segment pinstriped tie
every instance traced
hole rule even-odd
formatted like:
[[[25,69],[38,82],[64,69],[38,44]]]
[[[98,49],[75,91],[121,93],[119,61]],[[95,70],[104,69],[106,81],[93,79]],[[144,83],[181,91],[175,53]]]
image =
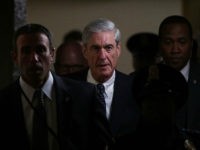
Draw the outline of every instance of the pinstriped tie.
[[[36,90],[34,94],[32,103],[34,108],[33,120],[32,137],[32,150],[48,150],[48,133],[47,122],[46,111],[44,107],[44,92],[43,94],[42,90]]]

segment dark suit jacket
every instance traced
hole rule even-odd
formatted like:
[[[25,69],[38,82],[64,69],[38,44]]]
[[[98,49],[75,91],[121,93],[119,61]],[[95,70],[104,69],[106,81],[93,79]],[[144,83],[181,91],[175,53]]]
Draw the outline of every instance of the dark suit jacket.
[[[196,130],[200,131],[200,94],[200,64],[199,64],[192,62],[191,63],[189,73],[189,78],[188,82],[189,88],[189,95],[188,100],[186,104],[183,109],[182,109],[178,115],[178,125],[180,125],[182,127],[194,130]]]
[[[112,102],[111,107],[110,117],[109,119],[110,125],[112,132],[114,138],[116,139],[121,136],[129,133],[130,132],[135,132],[138,121],[139,115],[139,111],[135,101],[133,97],[132,86],[132,77],[125,74],[116,70],[116,76],[114,86],[114,93]],[[87,74],[88,70],[86,70],[68,75],[68,77],[78,80],[81,80],[86,81],[87,79]]]
[[[57,104],[58,132],[58,139],[60,146],[60,150],[89,150],[88,146],[92,144],[91,140],[95,139],[96,136],[92,136],[95,132],[94,124],[93,120],[95,112],[94,106],[96,101],[95,89],[93,85],[82,82],[74,81],[70,79],[63,79],[53,74],[56,99]],[[7,150],[15,149],[26,150],[30,149],[25,123],[21,99],[21,89],[19,83],[19,79],[11,85],[0,91],[0,117],[1,121],[0,126],[0,138],[1,136],[0,146]]]
[[[200,64],[194,63],[191,62],[190,70],[189,75],[189,83],[188,81],[189,87],[189,91],[188,108],[188,121],[187,119],[188,124],[189,125],[187,125],[189,129],[194,129],[199,131],[200,133],[200,119],[199,121],[200,115]]]

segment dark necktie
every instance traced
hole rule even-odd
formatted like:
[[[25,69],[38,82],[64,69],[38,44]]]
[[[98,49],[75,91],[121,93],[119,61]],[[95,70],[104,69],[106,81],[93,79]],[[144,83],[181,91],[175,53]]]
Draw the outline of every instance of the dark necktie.
[[[97,95],[100,102],[103,107],[102,106],[105,116],[106,114],[106,105],[104,96],[105,90],[105,88],[103,84],[97,84]]]
[[[44,92],[43,94],[42,90],[36,90],[33,97],[33,101],[32,101],[34,109],[33,120],[32,137],[32,150],[48,150],[48,133],[47,122],[46,111],[44,107]]]

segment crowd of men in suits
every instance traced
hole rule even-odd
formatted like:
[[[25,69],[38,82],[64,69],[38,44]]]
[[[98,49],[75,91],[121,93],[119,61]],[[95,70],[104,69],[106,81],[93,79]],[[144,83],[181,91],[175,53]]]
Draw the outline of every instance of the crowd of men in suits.
[[[142,150],[146,149],[165,150],[185,150],[200,149],[200,123],[199,119],[200,115],[199,109],[200,87],[199,81],[200,77],[200,67],[197,63],[192,61],[193,33],[191,25],[185,17],[174,15],[166,18],[160,23],[157,45],[163,60],[159,62],[153,62],[128,75],[117,70],[118,60],[121,54],[121,32],[112,20],[101,18],[92,21],[85,26],[82,36],[83,54],[87,62],[88,67],[79,71],[63,76],[58,75],[51,70],[51,66],[53,63],[55,52],[50,31],[42,25],[38,24],[27,24],[18,28],[14,36],[14,42],[12,56],[15,65],[19,68],[20,74],[19,78],[13,83],[0,91],[0,114],[1,122],[0,126],[1,146],[9,150],[17,148],[21,150],[114,150]],[[45,128],[35,135],[36,131],[34,130],[35,124],[40,128]],[[34,93],[39,90],[43,94],[36,98]],[[34,104],[34,99],[38,99],[38,106],[40,103],[40,110]],[[100,84],[104,92],[97,91]],[[41,132],[47,128],[47,134],[46,136]],[[35,115],[38,119],[35,122]]]

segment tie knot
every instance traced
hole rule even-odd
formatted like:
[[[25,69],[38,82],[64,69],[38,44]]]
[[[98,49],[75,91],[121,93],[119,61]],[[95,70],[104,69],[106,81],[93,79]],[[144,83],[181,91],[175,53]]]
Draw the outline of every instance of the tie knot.
[[[40,89],[36,89],[33,96],[33,106],[37,106],[37,105],[45,103],[44,102],[44,94],[42,90]]]
[[[42,90],[40,89],[36,89],[33,96],[35,98],[36,97],[37,98],[41,98],[42,94]]]
[[[97,84],[97,88],[100,92],[104,93],[105,92],[105,88],[103,84]]]
[[[97,84],[97,93],[100,99],[104,99],[105,88],[103,84]]]

